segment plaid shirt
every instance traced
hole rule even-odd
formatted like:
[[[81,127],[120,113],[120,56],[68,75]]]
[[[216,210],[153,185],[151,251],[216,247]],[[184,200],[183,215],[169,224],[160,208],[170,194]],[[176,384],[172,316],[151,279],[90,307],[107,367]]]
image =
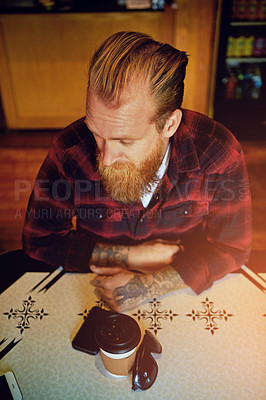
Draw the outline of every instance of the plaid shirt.
[[[231,133],[220,124],[198,113],[183,109],[183,115],[181,123],[176,133],[171,139],[171,149],[169,165],[160,185],[160,189],[153,196],[147,209],[140,204],[126,206],[109,198],[102,185],[96,167],[95,152],[96,144],[93,136],[86,126],[83,118],[75,122],[63,130],[55,139],[37,177],[27,210],[23,234],[23,248],[29,256],[53,265],[63,265],[66,271],[89,271],[90,258],[96,241],[103,241],[120,244],[136,244],[158,238],[170,240],[181,239],[185,249],[183,253],[178,254],[172,264],[186,283],[197,293],[211,286],[214,281],[237,269],[247,261],[250,249],[251,233],[250,192],[244,157],[240,145]],[[75,215],[77,219],[77,227],[73,230],[72,219]]]

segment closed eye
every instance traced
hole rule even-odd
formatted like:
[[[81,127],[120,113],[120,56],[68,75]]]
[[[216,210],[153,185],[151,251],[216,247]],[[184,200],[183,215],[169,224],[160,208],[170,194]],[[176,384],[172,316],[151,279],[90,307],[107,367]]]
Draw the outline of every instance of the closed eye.
[[[125,146],[129,146],[134,143],[134,140],[125,140],[121,139],[119,140],[120,144],[121,144]]]

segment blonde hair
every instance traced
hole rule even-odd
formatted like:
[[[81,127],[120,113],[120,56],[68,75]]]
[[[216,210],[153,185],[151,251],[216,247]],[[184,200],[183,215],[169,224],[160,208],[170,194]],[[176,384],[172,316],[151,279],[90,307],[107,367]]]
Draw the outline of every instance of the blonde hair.
[[[152,97],[155,104],[155,114],[151,121],[156,123],[158,130],[162,129],[167,119],[174,110],[180,108],[183,100],[184,88],[184,81],[188,60],[186,52],[178,50],[168,44],[160,43],[144,33],[126,31],[122,31],[112,35],[103,42],[95,52],[90,63],[88,81],[88,89],[92,88],[96,93],[105,103],[120,107],[122,94],[128,84],[133,81],[147,82]]]

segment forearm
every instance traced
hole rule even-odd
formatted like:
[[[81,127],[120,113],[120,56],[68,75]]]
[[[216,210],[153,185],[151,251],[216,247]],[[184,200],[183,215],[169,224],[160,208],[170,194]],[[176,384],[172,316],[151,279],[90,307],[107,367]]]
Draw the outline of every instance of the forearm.
[[[209,177],[209,181],[215,183],[215,190],[209,203],[209,207],[208,214],[206,218],[206,227],[203,231],[195,229],[188,234],[186,238],[181,238],[184,242],[185,250],[184,254],[179,254],[171,265],[176,269],[184,281],[198,294],[210,287],[216,281],[222,278],[226,275],[240,268],[242,264],[246,263],[249,255],[251,240],[251,210],[249,185],[244,160],[241,153],[239,159],[235,158],[234,163],[231,168],[222,173],[218,178],[214,175]]]
[[[105,243],[97,242],[94,247],[91,258],[91,264],[104,267],[108,267],[117,266],[128,269],[130,246],[126,246],[115,244],[109,243]]]
[[[155,298],[170,292],[184,288],[187,286],[173,267],[167,266],[156,272],[147,274],[134,274],[132,278],[125,284],[114,289],[113,296],[120,311],[131,309],[149,299]]]
[[[88,232],[83,232],[72,230],[67,235],[63,236],[52,234],[48,236],[38,236],[32,232],[28,232],[24,229],[23,238],[23,248],[26,254],[33,258],[47,263],[48,264],[57,266],[62,265],[67,272],[89,272],[90,261],[90,255],[94,245],[95,237]]]
[[[219,243],[212,243],[205,238],[198,241],[197,245],[195,245],[195,240],[190,243],[192,244],[187,244],[187,251],[176,258],[172,265],[178,272],[182,278],[192,289],[196,294],[199,294],[210,287],[211,287],[214,282],[222,278],[228,274],[239,269],[247,260],[250,247],[239,249],[229,246],[222,245]]]
[[[143,273],[154,272],[168,265],[170,265],[177,253],[184,251],[184,249],[179,240],[173,241],[167,241],[159,238],[154,240],[149,240],[140,244],[128,245],[123,245],[99,242],[96,243],[92,253],[91,264],[104,267],[118,266],[129,270],[143,272]]]

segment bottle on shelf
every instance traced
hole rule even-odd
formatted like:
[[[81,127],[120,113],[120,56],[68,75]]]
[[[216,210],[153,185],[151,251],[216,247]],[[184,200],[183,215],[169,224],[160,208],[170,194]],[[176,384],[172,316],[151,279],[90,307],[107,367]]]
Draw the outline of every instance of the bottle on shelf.
[[[243,95],[243,88],[244,80],[244,76],[243,72],[241,68],[238,68],[237,71],[237,80],[236,97],[237,99],[241,99]]]
[[[236,38],[231,35],[228,38],[227,43],[226,56],[229,57],[234,57],[235,51],[236,42]]]
[[[236,38],[235,51],[234,56],[237,57],[242,57],[244,53],[245,45],[245,37],[242,35]]]
[[[236,77],[232,69],[228,68],[226,72],[226,76],[224,77],[222,81],[225,87],[225,98],[228,99],[234,99],[236,98],[237,84],[238,82]]]
[[[252,77],[252,84],[253,82],[251,93],[251,97],[254,99],[259,99],[260,97],[260,92],[262,84],[262,80],[260,68],[258,66],[254,66],[254,69]]]
[[[259,20],[263,21],[264,20],[265,22],[266,18],[266,0],[259,0],[258,3],[257,8],[257,12],[256,19]]]
[[[255,39],[254,35],[250,35],[250,36],[245,37],[244,43],[243,54],[241,54],[245,57],[251,57],[253,53],[253,48]]]
[[[266,20],[266,0],[234,0],[232,6],[232,11],[231,18],[232,20],[253,21],[257,20],[264,21]]]
[[[247,20],[252,21],[256,20],[257,19],[258,7],[258,1],[256,0],[249,0],[248,3],[247,12],[246,16]]]
[[[235,19],[240,20],[245,20],[247,15],[248,5],[248,1],[246,0],[234,0],[235,6],[234,15],[235,13]]]
[[[222,80],[225,89],[224,94],[225,99],[259,99],[261,95],[262,79],[262,75],[260,67],[258,64],[247,64],[243,63],[236,68],[227,67],[226,71],[225,76]]]
[[[253,55],[259,57],[261,57],[266,54],[264,52],[264,47],[265,37],[260,36],[255,39],[253,49]]]

